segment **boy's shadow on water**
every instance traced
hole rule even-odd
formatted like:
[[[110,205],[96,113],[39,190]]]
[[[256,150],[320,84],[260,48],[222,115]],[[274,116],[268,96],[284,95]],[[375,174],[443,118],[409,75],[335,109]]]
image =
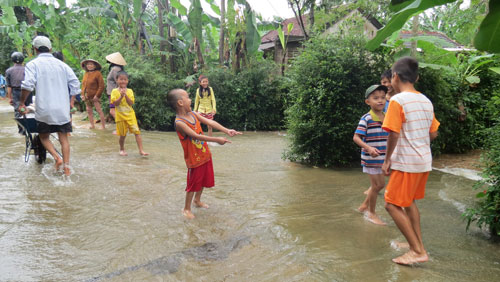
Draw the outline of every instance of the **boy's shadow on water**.
[[[90,282],[99,281],[103,279],[107,279],[119,276],[123,274],[136,271],[141,269],[145,269],[154,275],[163,275],[177,272],[183,258],[191,258],[197,261],[215,261],[227,259],[230,253],[252,243],[249,236],[236,236],[226,240],[214,242],[209,242],[202,245],[177,252],[169,256],[165,256],[148,262],[144,264],[129,267],[113,272],[92,278],[85,281]]]

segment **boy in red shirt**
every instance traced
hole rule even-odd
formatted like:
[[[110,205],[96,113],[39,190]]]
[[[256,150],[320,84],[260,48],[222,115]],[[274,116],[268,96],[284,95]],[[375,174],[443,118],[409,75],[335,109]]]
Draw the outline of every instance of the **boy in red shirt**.
[[[233,136],[241,133],[232,129],[227,129],[215,121],[205,118],[191,110],[191,100],[187,92],[181,89],[174,89],[169,92],[167,96],[167,102],[176,112],[175,127],[182,146],[184,151],[184,158],[188,169],[185,206],[182,212],[185,217],[189,219],[196,218],[191,211],[191,204],[194,195],[194,202],[197,207],[209,208],[207,204],[201,202],[201,197],[204,187],[209,188],[214,186],[214,175],[211,154],[207,142],[216,142],[222,145],[226,143],[232,143],[224,137],[215,137],[202,135],[203,133],[200,122],[205,124],[225,133],[230,136]]]

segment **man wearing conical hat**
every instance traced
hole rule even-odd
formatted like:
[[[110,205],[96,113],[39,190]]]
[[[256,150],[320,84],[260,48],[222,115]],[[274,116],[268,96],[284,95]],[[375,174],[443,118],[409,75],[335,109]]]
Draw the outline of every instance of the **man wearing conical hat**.
[[[25,71],[25,77],[21,84],[22,94],[19,109],[20,113],[26,112],[24,103],[30,92],[36,90],[36,107],[35,118],[37,122],[37,128],[42,144],[53,157],[55,161],[55,167],[57,171],[62,167],[65,175],[71,175],[71,170],[69,166],[70,158],[70,146],[68,138],[68,133],[72,132],[70,110],[73,106],[74,101],[74,97],[80,93],[80,84],[78,79],[71,68],[63,62],[55,58],[50,52],[52,48],[51,41],[46,36],[36,36],[32,43],[37,55],[35,59],[26,64]],[[63,159],[60,158],[52,143],[49,138],[52,132],[57,132],[61,146]],[[71,94],[71,102],[69,97]]]

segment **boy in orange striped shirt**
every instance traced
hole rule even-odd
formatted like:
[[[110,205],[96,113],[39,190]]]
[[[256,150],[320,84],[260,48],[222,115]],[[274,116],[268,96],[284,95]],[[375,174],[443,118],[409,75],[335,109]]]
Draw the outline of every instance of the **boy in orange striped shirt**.
[[[389,132],[386,155],[382,169],[385,174],[391,176],[385,192],[386,209],[409,244],[398,243],[398,247],[409,247],[409,251],[401,256],[393,259],[395,263],[407,265],[428,261],[428,256],[423,244],[420,225],[420,215],[415,200],[424,199],[425,187],[429,173],[432,169],[432,158],[430,146],[430,141],[437,137],[439,124],[434,115],[433,105],[429,99],[414,88],[414,84],[418,78],[418,62],[409,56],[400,59],[393,65],[391,83],[397,95],[392,97],[383,123],[382,128]]]

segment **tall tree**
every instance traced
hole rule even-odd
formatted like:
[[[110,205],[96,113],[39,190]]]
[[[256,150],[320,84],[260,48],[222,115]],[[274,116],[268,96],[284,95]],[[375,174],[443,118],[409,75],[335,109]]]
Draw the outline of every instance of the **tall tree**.
[[[163,14],[166,9],[165,8],[165,3],[169,1],[168,0],[164,0],[166,1],[164,3],[163,0],[157,0],[158,14],[158,22],[159,34],[161,38],[160,44],[160,48],[161,60],[162,65],[166,63],[165,46],[166,48],[165,39],[165,33],[164,31],[165,25],[163,21]]]
[[[225,53],[224,50],[225,42],[224,38],[225,30],[225,0],[221,0],[220,9],[220,23],[219,42],[219,62],[221,65],[224,64],[224,57]]]

